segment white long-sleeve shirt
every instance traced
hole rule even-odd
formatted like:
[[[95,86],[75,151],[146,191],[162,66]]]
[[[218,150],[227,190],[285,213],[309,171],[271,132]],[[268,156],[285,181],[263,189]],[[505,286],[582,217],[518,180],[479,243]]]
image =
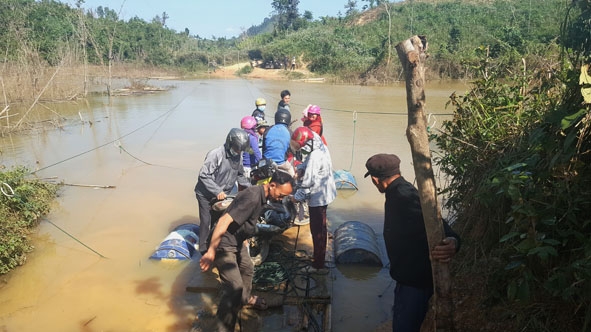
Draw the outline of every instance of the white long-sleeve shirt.
[[[330,204],[336,197],[336,186],[334,180],[332,169],[332,161],[327,147],[322,142],[321,137],[314,133],[313,146],[312,151],[298,168],[304,170],[304,175],[298,181],[298,186],[294,196],[296,200],[301,201],[307,200],[310,207],[324,206]]]

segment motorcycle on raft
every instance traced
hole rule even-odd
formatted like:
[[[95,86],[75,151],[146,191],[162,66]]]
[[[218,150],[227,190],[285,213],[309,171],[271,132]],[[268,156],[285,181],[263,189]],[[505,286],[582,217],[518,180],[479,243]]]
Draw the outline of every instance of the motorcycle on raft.
[[[295,221],[298,214],[295,204],[291,201],[290,197],[284,197],[281,202],[272,202],[268,201],[264,206],[261,214],[258,218],[257,229],[256,234],[248,240],[250,256],[255,266],[262,264],[266,259],[269,253],[271,239],[276,235],[282,234],[286,230],[295,225]],[[261,185],[270,182],[271,177],[277,170],[277,165],[271,159],[263,159],[251,170],[250,179],[252,185]],[[223,212],[231,203],[235,196],[228,196],[226,199],[212,202],[212,208],[216,211]]]

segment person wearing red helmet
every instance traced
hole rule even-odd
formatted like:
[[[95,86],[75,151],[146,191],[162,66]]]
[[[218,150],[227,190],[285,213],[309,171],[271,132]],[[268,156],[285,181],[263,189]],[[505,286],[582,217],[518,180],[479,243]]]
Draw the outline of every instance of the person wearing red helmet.
[[[295,151],[301,151],[303,158],[303,163],[297,166],[297,189],[294,194],[293,199],[298,202],[307,202],[309,207],[310,225],[313,241],[313,257],[312,268],[307,270],[311,272],[325,269],[325,262],[327,235],[326,213],[327,207],[336,197],[336,186],[333,178],[331,157],[327,147],[323,143],[320,136],[307,127],[300,127],[295,130],[291,136],[291,148]]]
[[[252,116],[244,116],[241,121],[241,127],[248,134],[249,138],[249,144],[250,148],[243,152],[243,161],[244,173],[247,178],[251,177],[250,176],[250,172],[253,166],[257,165],[262,156],[261,150],[259,148],[259,139],[256,130],[257,124],[257,120]]]
[[[302,121],[304,126],[309,128],[320,136],[324,144],[327,145],[326,139],[323,135],[323,123],[321,115],[321,108],[317,105],[310,105],[303,111],[303,115]]]

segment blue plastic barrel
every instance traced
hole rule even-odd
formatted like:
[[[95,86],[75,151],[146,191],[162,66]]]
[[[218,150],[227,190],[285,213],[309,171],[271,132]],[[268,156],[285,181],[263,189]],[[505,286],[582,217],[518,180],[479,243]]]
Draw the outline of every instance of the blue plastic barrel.
[[[199,226],[195,224],[184,224],[175,228],[159,245],[154,252],[149,258],[158,260],[165,259],[190,260],[198,249],[199,235]]]
[[[383,266],[380,256],[380,252],[376,235],[371,227],[359,221],[348,221],[337,227],[334,235],[334,246],[336,263],[345,264],[361,264],[375,266]]]

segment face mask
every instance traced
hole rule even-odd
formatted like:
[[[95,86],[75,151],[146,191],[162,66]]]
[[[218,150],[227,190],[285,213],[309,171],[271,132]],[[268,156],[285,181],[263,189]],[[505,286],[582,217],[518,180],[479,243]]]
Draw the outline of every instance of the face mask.
[[[266,107],[266,105],[261,105],[257,107],[260,111],[264,112],[264,111]]]
[[[303,155],[308,155],[312,150],[311,141],[310,141],[306,143],[307,144],[300,149],[302,150],[300,150]]]

